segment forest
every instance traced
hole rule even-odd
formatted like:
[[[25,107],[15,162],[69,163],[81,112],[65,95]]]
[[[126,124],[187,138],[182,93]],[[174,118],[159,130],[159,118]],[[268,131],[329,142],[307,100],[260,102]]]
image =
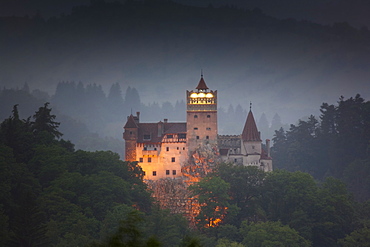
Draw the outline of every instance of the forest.
[[[219,246],[367,246],[369,239],[370,210],[369,191],[369,104],[359,94],[353,98],[345,99],[341,98],[337,105],[322,104],[321,108],[322,114],[319,121],[312,117],[307,121],[299,121],[298,126],[292,125],[286,132],[282,129],[276,131],[273,150],[275,168],[274,172],[266,173],[254,167],[243,167],[220,163],[214,166],[211,173],[189,187],[189,191],[199,201],[200,211],[196,219],[196,228],[190,228],[184,217],[159,208],[143,180],[143,172],[136,162],[123,162],[117,153],[109,151],[90,151],[75,150],[73,143],[62,139],[63,134],[59,130],[60,125],[47,102],[26,119],[20,119],[17,104],[9,112],[10,116],[0,124],[0,144],[1,192],[0,197],[1,245],[10,246]],[[318,152],[318,157],[323,157],[328,161],[320,163],[311,149],[318,148],[316,137],[325,142],[324,148],[339,150]],[[345,143],[340,142],[340,138],[345,138]],[[331,156],[338,158],[331,162]]]
[[[336,103],[317,103],[319,98],[336,92],[341,86],[348,93],[368,83],[370,31],[366,28],[357,29],[344,22],[327,26],[292,19],[280,20],[266,15],[259,9],[239,9],[233,6],[198,8],[167,1],[127,1],[123,3],[94,0],[88,6],[76,6],[70,14],[44,19],[40,16],[0,17],[0,51],[2,55],[0,105],[0,246],[166,246],[241,247],[274,246],[355,247],[370,246],[370,102],[365,95],[339,96]],[[253,167],[242,167],[221,163],[214,164],[211,172],[188,188],[189,192],[199,203],[199,213],[192,228],[185,217],[160,208],[147,184],[143,180],[143,172],[136,162],[122,161],[124,147],[122,128],[129,114],[140,110],[143,121],[159,121],[166,117],[171,121],[185,121],[185,104],[179,94],[195,87],[199,78],[188,76],[206,64],[213,75],[209,75],[213,87],[224,93],[218,108],[220,134],[240,134],[245,120],[245,106],[231,100],[255,98],[252,109],[259,114],[268,109],[270,120],[262,113],[258,126],[264,138],[272,138],[273,172],[266,173]],[[286,107],[294,115],[300,114],[301,118],[289,126],[283,124],[279,115]],[[308,112],[304,105],[316,102],[319,113],[303,118]],[[294,86],[299,87],[299,92],[293,90]],[[23,82],[23,87],[13,88]]]

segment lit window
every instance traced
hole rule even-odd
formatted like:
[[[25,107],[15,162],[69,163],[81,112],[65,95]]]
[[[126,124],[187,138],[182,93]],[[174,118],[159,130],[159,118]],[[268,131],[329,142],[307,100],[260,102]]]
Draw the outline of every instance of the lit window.
[[[173,170],[172,173],[172,175],[176,175],[176,170]]]
[[[171,160],[171,162],[175,162],[175,157],[172,157]]]
[[[139,162],[142,163],[143,162],[143,158],[139,158]]]
[[[152,160],[150,156],[148,159],[148,163],[150,163]]]
[[[170,170],[166,170],[166,175],[170,175]]]
[[[157,174],[156,171],[153,171],[152,174],[154,176],[158,175]]]

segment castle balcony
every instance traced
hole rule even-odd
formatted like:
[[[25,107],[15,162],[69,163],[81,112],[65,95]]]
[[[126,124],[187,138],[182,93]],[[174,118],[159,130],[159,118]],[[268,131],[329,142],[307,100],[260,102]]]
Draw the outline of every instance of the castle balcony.
[[[142,155],[150,155],[153,156],[151,155],[158,156],[159,152],[158,150],[142,150]]]

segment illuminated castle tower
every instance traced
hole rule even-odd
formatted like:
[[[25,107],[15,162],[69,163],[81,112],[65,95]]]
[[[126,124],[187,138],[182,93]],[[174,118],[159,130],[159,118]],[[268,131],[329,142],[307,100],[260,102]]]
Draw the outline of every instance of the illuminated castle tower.
[[[197,91],[186,91],[187,103],[187,116],[186,120],[187,134],[187,140],[188,152],[189,154],[195,150],[199,145],[210,143],[211,144],[217,144],[217,136],[218,132],[217,127],[217,91],[208,91],[208,88],[204,80],[202,75],[197,87],[196,88]]]
[[[163,178],[174,178],[183,177],[182,168],[189,158],[199,146],[206,144],[217,145],[221,160],[237,165],[252,166],[256,166],[265,171],[272,171],[272,160],[270,156],[270,141],[266,140],[267,152],[262,147],[262,142],[251,109],[248,115],[243,131],[242,135],[218,135],[217,114],[217,91],[209,90],[202,76],[195,91],[186,91],[187,103],[187,113],[186,122],[169,122],[167,118],[162,121],[149,123],[141,123],[139,119],[140,115],[138,111],[136,116],[132,115],[128,116],[127,121],[124,127],[125,151],[125,161],[137,161],[145,173],[145,179],[152,180],[157,180]]]

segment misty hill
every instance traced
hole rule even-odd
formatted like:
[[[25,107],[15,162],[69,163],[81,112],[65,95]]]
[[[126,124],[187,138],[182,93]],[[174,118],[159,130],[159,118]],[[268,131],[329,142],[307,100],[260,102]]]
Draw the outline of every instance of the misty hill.
[[[124,4],[93,1],[91,5],[75,7],[70,15],[64,15],[44,20],[39,16],[29,17],[1,17],[0,22],[0,51],[2,55],[0,82],[3,86],[23,85],[25,81],[33,88],[40,88],[53,94],[59,81],[80,81],[86,84],[103,85],[103,90],[107,91],[112,84],[118,82],[124,90],[128,87],[135,87],[139,92],[143,103],[171,101],[173,105],[178,100],[182,100],[185,90],[193,89],[198,81],[201,67],[203,69],[208,86],[219,91],[219,103],[221,107],[227,108],[229,104],[248,106],[251,100],[254,104],[254,112],[261,114],[265,112],[270,120],[277,111],[284,122],[290,122],[313,113],[322,102],[334,103],[342,93],[346,97],[360,93],[365,99],[369,97],[368,83],[370,62],[369,49],[370,32],[366,29],[358,30],[345,23],[337,23],[332,26],[324,26],[305,21],[287,20],[280,20],[264,14],[259,10],[244,10],[230,7],[208,8],[186,6],[169,1],[128,1]]]

